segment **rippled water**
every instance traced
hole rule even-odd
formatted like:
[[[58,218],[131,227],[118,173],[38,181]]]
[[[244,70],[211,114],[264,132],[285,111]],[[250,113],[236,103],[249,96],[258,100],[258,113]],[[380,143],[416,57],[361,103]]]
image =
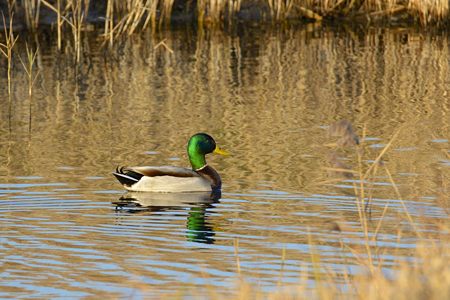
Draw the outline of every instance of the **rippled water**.
[[[150,295],[179,295],[210,296],[217,292],[231,293],[239,276],[269,291],[281,284],[295,284],[306,273],[312,285],[311,241],[326,267],[338,272],[359,273],[361,269],[344,243],[355,249],[363,248],[363,237],[355,197],[359,187],[359,175],[342,172],[343,167],[358,171],[358,156],[366,170],[390,141],[394,134],[398,133],[373,178],[365,182],[367,200],[371,198],[369,227],[375,228],[387,207],[375,244],[384,251],[377,254],[388,271],[395,261],[408,259],[417,241],[417,232],[439,237],[442,223],[448,223],[449,143],[449,42],[447,37],[400,30],[358,32],[309,27],[304,29],[250,29],[237,33],[175,31],[165,33],[163,37],[136,37],[118,50],[106,54],[94,43],[83,64],[74,69],[67,55],[57,56],[52,47],[39,47],[38,64],[41,71],[30,99],[27,93],[27,78],[18,62],[15,67],[12,96],[8,98],[5,77],[0,78],[1,101],[0,146],[0,298],[33,296],[39,298],[101,296],[140,298]],[[218,170],[223,180],[222,199],[212,199],[206,194],[158,195],[146,194],[126,194],[110,173],[119,165],[187,165],[185,147],[188,137],[199,131],[206,131],[215,137],[219,145],[232,153],[230,157],[208,157],[208,162]],[[337,138],[329,135],[329,126],[341,119],[351,120],[362,145],[336,145]],[[174,52],[152,47],[163,38]],[[415,222],[409,223],[402,202]]]

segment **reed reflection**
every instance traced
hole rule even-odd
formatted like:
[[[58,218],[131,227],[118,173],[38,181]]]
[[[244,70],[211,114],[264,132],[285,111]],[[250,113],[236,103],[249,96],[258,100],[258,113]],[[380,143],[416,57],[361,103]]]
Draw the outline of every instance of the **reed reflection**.
[[[140,192],[128,192],[124,194],[116,201],[112,202],[116,209],[116,213],[139,214],[149,214],[166,211],[173,211],[176,216],[176,211],[188,209],[188,213],[186,223],[186,239],[189,241],[210,244],[215,242],[214,238],[215,234],[212,224],[208,221],[208,217],[211,213],[208,209],[214,207],[214,204],[218,203],[221,196],[221,191],[209,193],[202,192],[190,193],[162,193]],[[167,217],[172,218],[173,214]]]

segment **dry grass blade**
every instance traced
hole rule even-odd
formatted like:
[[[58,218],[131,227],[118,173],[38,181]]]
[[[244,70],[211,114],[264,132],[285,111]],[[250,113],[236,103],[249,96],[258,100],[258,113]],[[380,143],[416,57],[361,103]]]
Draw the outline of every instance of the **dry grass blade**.
[[[390,203],[387,203],[384,207],[382,214],[378,222],[373,236],[372,241],[376,241],[378,234],[378,233],[381,228],[382,223],[384,219]]]
[[[54,7],[54,6],[45,0],[41,0],[42,3],[46,6],[52,10],[56,13],[58,13],[58,9]]]
[[[39,73],[39,69],[35,76],[33,72],[34,67],[38,52],[38,48],[34,52],[28,47],[28,43],[26,45],[27,62],[24,62],[20,56],[19,57],[21,63],[28,77],[28,90],[29,104],[30,102],[29,109],[29,131],[31,134],[32,106],[32,101],[33,87],[35,82],[38,77]]]
[[[34,31],[38,28],[39,22],[40,13],[41,1],[39,0],[28,0],[23,2],[25,13],[25,20],[28,28],[29,28],[33,31]]]
[[[417,226],[409,212],[401,196],[397,186],[394,181],[392,175],[387,167],[383,167],[386,172],[393,187],[405,213],[411,226],[414,228],[416,234],[420,237],[422,237],[422,236]]]
[[[236,258],[236,262],[237,270],[238,274],[241,274],[241,270],[239,254],[239,239],[236,238],[232,241],[234,241],[234,253]]]
[[[390,140],[383,149],[374,161],[370,166],[362,177],[363,180],[365,180],[370,172],[371,172],[373,168],[374,168],[380,163],[381,159],[390,147],[397,137],[400,132],[401,132],[402,128],[400,128],[394,134]]]
[[[161,46],[162,46],[166,49],[171,53],[175,53],[174,52],[165,42],[165,39],[161,41],[152,48],[156,49],[160,47]]]
[[[51,4],[45,0],[41,0],[43,4],[52,10],[57,14],[57,40],[58,50],[60,51],[62,47],[62,31],[63,21],[64,17],[61,14],[61,5],[60,0],[57,0],[57,7],[55,7]]]
[[[7,58],[8,57],[7,52],[4,52],[6,51],[1,48],[7,48],[6,44],[0,43],[0,51],[2,54],[3,55]]]
[[[11,96],[12,74],[12,65],[13,53],[13,49],[18,39],[18,36],[15,36],[13,30],[13,15],[10,15],[9,24],[8,28],[5,17],[3,13],[2,14],[4,29],[5,43],[1,43],[0,46],[1,53],[4,55],[7,60],[7,67],[8,89],[8,95]]]
[[[205,0],[201,0],[197,2],[197,21],[200,26],[207,25],[215,25],[226,18],[230,21],[236,14],[240,10],[241,4],[241,0],[211,1]]]
[[[294,6],[307,18],[312,19],[316,21],[322,21],[323,17],[322,16],[311,9],[309,9],[305,7],[297,5]]]
[[[57,0],[56,7],[47,1],[46,0],[42,0],[42,3],[53,11],[57,14],[57,26],[58,46],[58,50],[61,50],[62,46],[62,27],[65,23],[69,24],[72,33],[74,45],[76,56],[76,61],[79,62],[81,58],[81,38],[82,26],[85,18],[86,10],[87,9],[83,10],[83,3],[79,0],[72,0],[69,2],[67,2],[66,8],[69,12],[70,17],[69,18],[63,15],[61,11],[61,0]],[[85,4],[86,8],[88,5],[88,1]]]
[[[321,294],[323,290],[321,273],[320,272],[320,256],[316,253],[312,239],[311,234],[309,228],[308,230],[308,243],[310,251],[311,261],[312,266],[313,270],[313,274],[319,293],[320,294]]]
[[[28,77],[28,82],[29,84],[28,89],[28,93],[30,97],[32,94],[32,88],[39,74],[39,69],[38,72],[34,77],[33,74],[33,70],[38,52],[38,48],[33,52],[28,46],[28,44],[26,44],[27,63],[19,56],[20,61]]]

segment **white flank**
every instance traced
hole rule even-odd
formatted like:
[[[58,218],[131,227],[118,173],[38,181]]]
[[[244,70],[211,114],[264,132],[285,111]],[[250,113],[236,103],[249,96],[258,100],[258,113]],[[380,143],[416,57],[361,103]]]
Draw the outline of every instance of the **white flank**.
[[[186,192],[194,192],[211,191],[211,185],[209,181],[201,177],[185,177],[163,176],[148,177],[144,176],[138,182],[134,184],[130,187],[124,187],[129,191],[152,192],[165,192],[169,193]]]

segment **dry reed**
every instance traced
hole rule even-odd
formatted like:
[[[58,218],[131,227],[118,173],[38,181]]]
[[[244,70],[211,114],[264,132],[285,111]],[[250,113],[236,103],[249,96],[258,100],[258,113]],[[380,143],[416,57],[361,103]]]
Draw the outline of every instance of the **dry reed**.
[[[5,42],[0,44],[0,51],[7,60],[7,68],[8,90],[8,95],[11,96],[12,73],[13,50],[14,47],[18,39],[18,36],[15,36],[14,33],[12,23],[13,25],[13,16],[10,16],[9,23],[9,27],[5,25],[7,24],[4,15],[3,18],[4,30]]]
[[[403,13],[419,20],[423,24],[447,22],[449,14],[449,4],[447,0],[369,0],[355,1],[333,0],[318,1],[314,0],[261,0],[257,1],[227,0],[201,0],[194,3],[184,3],[183,10],[177,10],[177,13],[196,12],[195,16],[199,24],[219,23],[232,20],[243,6],[246,11],[263,11],[268,10],[272,18],[278,21],[293,18],[305,17],[310,19],[319,20],[323,18],[335,17],[352,18],[356,16],[374,17],[381,16],[390,16]],[[174,8],[174,0],[106,0],[97,2],[104,6],[103,10],[98,8],[96,13],[103,14],[105,25],[104,34],[110,39],[112,34],[126,33],[131,34],[139,28],[143,30],[149,26],[153,28],[164,23],[170,22]],[[89,0],[25,0],[23,1],[8,1],[8,11],[10,15],[16,12],[23,11],[25,25],[30,31],[38,28],[43,6],[49,8],[56,13],[56,28],[60,38],[62,28],[67,24],[72,27],[67,20],[71,14],[77,14],[78,21],[82,20],[79,9],[83,7],[83,14],[85,18],[90,9],[94,9]],[[75,20],[72,20],[71,24],[75,24]]]
[[[35,75],[33,72],[38,52],[38,48],[34,51],[31,50],[28,46],[28,44],[26,44],[26,61],[24,60],[19,56],[19,58],[24,69],[27,75],[28,81],[28,94],[30,98],[32,95],[32,90],[35,82],[39,74],[39,70]]]
[[[284,286],[279,284],[276,292],[263,292],[258,287],[250,285],[244,280],[239,283],[237,289],[237,295],[239,299],[301,299],[305,298],[326,299],[368,299],[372,300],[387,299],[413,300],[418,299],[450,299],[450,265],[448,261],[450,253],[449,225],[440,225],[439,238],[424,235],[419,229],[404,202],[389,170],[381,161],[395,142],[397,137],[402,129],[399,129],[369,166],[364,166],[364,144],[358,146],[356,153],[358,164],[359,181],[354,183],[356,209],[359,217],[364,247],[360,249],[344,243],[345,233],[341,231],[341,225],[335,226],[336,234],[342,235],[341,242],[341,249],[353,253],[353,260],[362,270],[359,275],[350,274],[346,271],[338,272],[331,270],[321,263],[321,256],[315,246],[316,242],[308,234],[308,242],[310,250],[312,273],[315,283],[314,287],[308,286],[305,279],[312,276],[306,272],[299,274],[300,284]],[[383,261],[378,255],[384,251],[377,244],[377,237],[390,204],[385,206],[375,227],[371,230],[369,225],[370,217],[366,207],[370,205],[371,195],[368,191],[371,183],[379,170],[384,170],[402,206],[406,220],[413,230],[417,237],[414,253],[408,260],[397,259],[393,262],[397,267],[385,266]],[[385,267],[393,270],[390,275],[385,271]],[[403,232],[399,231],[397,238],[399,242]],[[365,140],[365,129],[361,140]],[[225,294],[223,298],[228,298]]]
[[[181,10],[178,6],[175,14],[174,9],[174,0],[104,0],[95,3],[102,9],[92,5],[90,0],[24,0],[22,1],[8,1],[7,13],[11,21],[14,14],[23,15],[23,20],[15,20],[32,32],[36,32],[43,14],[50,16],[48,10],[54,14],[54,22],[56,33],[58,50],[61,51],[65,33],[70,33],[75,55],[76,61],[80,62],[82,50],[82,34],[85,29],[88,14],[101,15],[96,19],[104,22],[103,30],[100,34],[109,46],[113,46],[116,40],[121,37],[127,37],[136,32],[143,31],[150,28],[154,31],[164,25],[169,24],[173,15],[194,15],[199,27],[232,24],[236,19],[237,14],[243,9],[247,12],[253,11],[256,13],[242,14],[264,19],[267,10],[273,21],[308,19],[318,21],[325,19],[353,20],[357,17],[361,20],[384,19],[395,19],[399,16],[415,19],[424,26],[433,23],[441,24],[447,22],[449,17],[449,5],[448,0],[431,0],[427,1],[411,0],[368,0],[358,1],[328,0],[323,1],[307,0],[259,0],[255,1],[229,0],[202,0],[194,2],[186,2]],[[11,23],[7,27],[15,25]]]
[[[28,44],[26,44],[26,60],[23,60],[19,55],[19,58],[24,69],[27,75],[28,81],[28,87],[29,109],[29,131],[31,134],[32,106],[33,87],[35,83],[35,82],[39,75],[39,70],[35,74],[33,70],[34,70],[38,52],[38,48],[34,51],[28,47]]]
[[[65,4],[64,11],[61,10],[61,0],[56,0],[56,7],[47,1],[42,0],[42,3],[56,13],[57,17],[57,40],[58,50],[61,51],[62,45],[63,24],[65,23],[69,24],[73,39],[75,52],[76,62],[79,62],[81,58],[81,36],[82,28],[89,4],[89,0],[68,0]]]
[[[37,30],[39,23],[40,9],[41,5],[41,1],[39,0],[30,0],[28,1],[24,1],[24,11],[26,26],[33,32]]]

